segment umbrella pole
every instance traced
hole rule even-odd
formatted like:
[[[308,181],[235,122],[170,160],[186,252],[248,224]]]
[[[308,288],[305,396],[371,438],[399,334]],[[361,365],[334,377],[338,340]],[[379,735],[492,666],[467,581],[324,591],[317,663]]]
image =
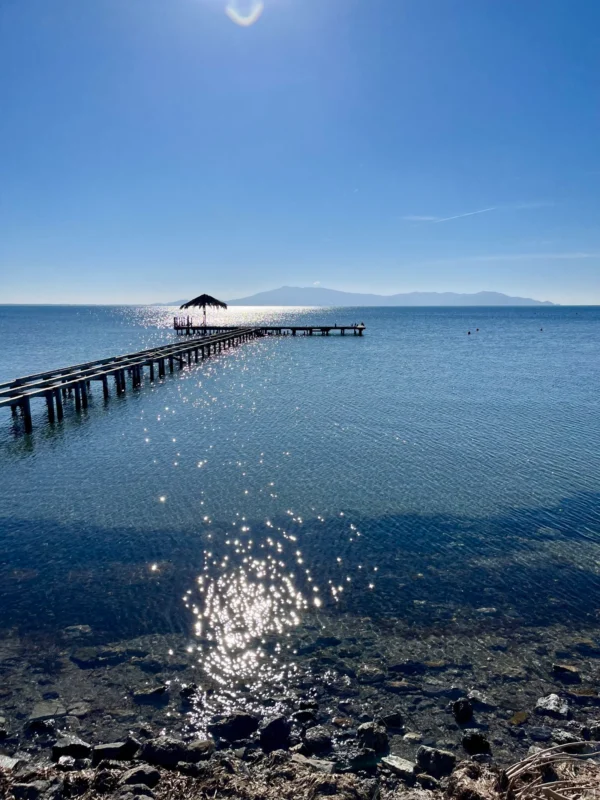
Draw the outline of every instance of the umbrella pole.
[[[203,324],[206,329],[206,307],[204,307],[203,312]]]

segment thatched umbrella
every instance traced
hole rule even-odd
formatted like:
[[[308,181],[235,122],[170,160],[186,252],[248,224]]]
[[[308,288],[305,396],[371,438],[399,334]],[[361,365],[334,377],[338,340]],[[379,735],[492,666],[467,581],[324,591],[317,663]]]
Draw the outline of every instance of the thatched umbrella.
[[[206,326],[206,309],[207,307],[227,309],[227,304],[222,302],[211,296],[206,294],[203,294],[180,306],[180,310],[198,307],[203,309],[204,318],[203,319],[203,325]]]

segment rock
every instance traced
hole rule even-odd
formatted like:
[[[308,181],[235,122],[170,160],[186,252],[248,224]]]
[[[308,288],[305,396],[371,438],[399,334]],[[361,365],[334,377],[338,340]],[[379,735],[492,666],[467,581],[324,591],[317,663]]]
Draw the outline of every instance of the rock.
[[[55,762],[62,756],[71,756],[74,758],[86,758],[91,754],[92,746],[76,736],[72,735],[64,735],[52,746],[52,758]]]
[[[76,769],[76,759],[72,756],[63,755],[59,757],[57,764],[57,768],[62,771],[71,771]]]
[[[384,681],[386,676],[386,672],[376,665],[365,664],[359,668],[357,676],[359,683],[368,684],[380,683]]]
[[[135,800],[138,798],[154,798],[155,796],[153,791],[147,786],[142,784],[141,784],[127,786],[122,788],[122,792],[118,796],[118,800]]]
[[[309,709],[314,711],[318,710],[319,706],[318,702],[313,699],[305,699],[299,701],[298,706],[299,710],[309,710]]]
[[[142,748],[140,756],[143,761],[156,766],[175,767],[179,762],[194,763],[207,759],[211,756],[215,748],[214,742],[210,740],[201,740],[189,743],[167,736],[163,736],[145,742]]]
[[[27,727],[27,733],[30,734],[45,736],[53,736],[56,732],[56,724],[54,719],[35,719],[28,722]]]
[[[388,728],[399,730],[404,727],[404,719],[402,713],[399,711],[394,711],[382,717],[382,721],[384,725]]]
[[[335,771],[335,764],[332,762],[308,758],[298,753],[294,753],[291,758],[292,762],[313,769],[313,770],[327,774],[333,774]]]
[[[47,780],[39,780],[28,783],[17,783],[12,786],[12,793],[16,800],[36,800],[50,788],[51,782]]]
[[[74,705],[68,709],[68,715],[73,716],[79,718],[87,716],[90,712],[91,708],[89,704],[84,702],[81,702]]]
[[[426,673],[426,666],[421,662],[410,660],[407,660],[388,665],[388,671],[400,673],[406,675],[420,675]]]
[[[66,627],[63,631],[63,638],[67,641],[75,641],[79,639],[84,639],[88,637],[92,634],[92,628],[88,625],[73,625]]]
[[[497,708],[497,704],[492,701],[483,693],[474,689],[468,692],[467,697],[471,702],[474,708],[478,708],[482,710],[492,710]]]
[[[131,760],[141,748],[141,743],[132,737],[128,737],[126,740],[121,742],[107,743],[95,746],[92,753],[92,762],[93,766],[97,766],[101,761],[106,759],[110,760],[121,761]]]
[[[12,771],[17,764],[19,760],[3,754],[0,754],[0,769],[7,771]]]
[[[116,787],[119,777],[117,773],[108,769],[98,769],[94,776],[92,784],[93,788],[100,793],[109,793]]]
[[[540,741],[545,742],[550,740],[552,736],[552,729],[546,726],[534,726],[529,729],[529,736],[535,741]]]
[[[92,669],[107,666],[113,666],[123,662],[128,659],[128,654],[125,650],[103,646],[104,647],[82,647],[74,651],[70,657],[73,662],[83,669]]]
[[[451,707],[455,720],[460,724],[468,723],[472,719],[473,713],[473,707],[471,701],[467,698],[462,698],[453,702]]]
[[[259,720],[256,716],[246,713],[241,712],[233,714],[228,717],[223,717],[208,727],[212,734],[228,741],[237,741],[246,738],[258,730]]]
[[[29,718],[30,722],[44,721],[58,717],[63,717],[67,715],[67,709],[57,700],[50,700],[48,701],[43,701],[35,704]]]
[[[358,740],[361,746],[369,749],[373,749],[376,753],[386,752],[388,748],[388,736],[385,728],[374,722],[366,722],[359,726],[357,730],[357,734]]]
[[[317,753],[329,751],[332,746],[332,739],[328,730],[322,726],[317,726],[307,730],[304,737],[304,742],[306,747],[310,753]]]
[[[332,724],[339,728],[344,729],[349,729],[353,727],[354,723],[352,719],[348,717],[337,716],[332,719]]]
[[[486,737],[480,732],[476,730],[470,730],[462,737],[462,746],[469,755],[486,754],[491,754],[491,749],[490,744]]]
[[[398,756],[390,755],[382,758],[381,763],[396,775],[397,775],[407,782],[412,782],[414,778],[417,769],[417,765],[414,763]]]
[[[290,740],[291,725],[284,716],[279,716],[267,720],[263,722],[260,728],[260,742],[261,746],[265,752],[269,752],[281,749],[285,750],[289,748]]]
[[[392,681],[386,681],[383,685],[386,690],[398,694],[420,693],[421,687],[416,684],[403,680],[396,680]]]
[[[378,756],[374,749],[366,748],[359,748],[348,753],[348,766],[350,770],[354,772],[365,771],[374,771],[377,766],[378,760]]]
[[[572,744],[580,741],[581,737],[569,731],[562,729],[553,729],[552,732],[552,740],[558,744]],[[569,748],[568,752],[575,752],[575,748]]]
[[[312,722],[316,720],[316,716],[313,710],[306,709],[302,709],[293,713],[293,717],[299,724],[304,724]]]
[[[423,735],[418,732],[408,732],[403,736],[403,740],[407,742],[416,744],[421,743],[423,739]]]
[[[600,741],[600,724],[594,724],[589,726],[590,736],[591,741]]]
[[[568,664],[554,663],[552,666],[553,675],[559,680],[566,683],[580,683],[581,679],[580,674],[577,668]]]
[[[529,716],[528,712],[524,711],[517,711],[508,721],[509,725],[516,726],[522,725],[528,720]]]
[[[141,690],[134,692],[133,697],[135,703],[142,704],[164,703],[169,701],[168,687],[164,685]]]
[[[119,783],[122,785],[144,785],[152,789],[157,785],[160,779],[160,772],[156,769],[147,765],[140,765],[129,770],[122,775]]]
[[[551,694],[538,700],[535,707],[536,714],[550,716],[556,718],[567,719],[570,715],[569,705],[556,694]]]
[[[417,764],[423,771],[437,778],[442,777],[451,773],[456,763],[456,756],[451,752],[421,745],[417,752]]]
[[[180,691],[180,695],[184,700],[189,701],[193,699],[198,695],[200,690],[197,684],[193,683],[188,685],[183,686]]]
[[[440,785],[438,781],[430,775],[426,773],[418,773],[415,779],[423,789],[427,790],[434,791],[438,789]]]

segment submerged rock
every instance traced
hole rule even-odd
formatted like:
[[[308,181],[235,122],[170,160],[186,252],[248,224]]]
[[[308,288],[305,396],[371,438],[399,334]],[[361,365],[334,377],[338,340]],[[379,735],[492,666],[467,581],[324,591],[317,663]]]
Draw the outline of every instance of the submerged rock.
[[[453,703],[451,707],[455,720],[460,724],[464,724],[470,721],[473,715],[473,707],[471,701],[467,698],[461,698]]]
[[[165,703],[169,701],[168,687],[164,685],[141,690],[134,692],[133,697],[134,701],[139,704]]]
[[[67,715],[67,711],[63,704],[58,700],[49,700],[36,703],[30,715],[29,720],[31,722],[43,721],[56,718],[57,717],[62,717]]]
[[[551,694],[538,700],[535,707],[536,713],[542,715],[565,719],[570,716],[569,705],[556,694]]]
[[[559,663],[554,663],[552,666],[553,675],[559,680],[565,683],[581,683],[581,677],[578,669],[572,665]]]
[[[456,765],[456,755],[451,752],[422,745],[417,752],[417,764],[424,771],[430,775],[439,778],[450,774]]]

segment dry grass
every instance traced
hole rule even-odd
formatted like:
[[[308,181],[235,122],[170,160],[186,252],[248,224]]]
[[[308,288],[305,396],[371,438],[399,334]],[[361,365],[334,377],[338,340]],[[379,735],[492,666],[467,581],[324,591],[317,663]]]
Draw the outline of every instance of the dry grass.
[[[600,751],[583,754],[568,752],[589,747],[587,742],[578,742],[570,745],[564,745],[547,749],[533,755],[519,762],[506,771],[508,783],[506,794],[507,800],[600,800]]]

